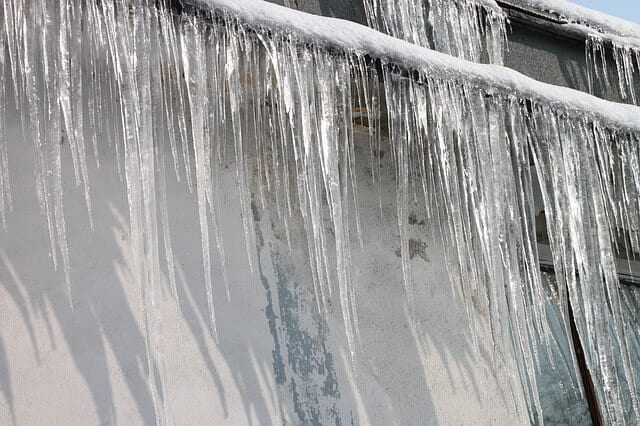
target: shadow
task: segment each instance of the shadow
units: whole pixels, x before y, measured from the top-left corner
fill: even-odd
[[[463,300],[454,295],[441,238],[427,217],[423,201],[417,201],[420,197],[411,195],[407,230],[411,286],[415,303],[410,307],[405,290],[400,254],[396,205],[396,186],[393,155],[381,156],[380,182],[372,182],[368,162],[369,146],[357,132],[355,152],[360,205],[358,206],[365,244],[362,250],[354,250],[354,268],[357,272],[358,313],[361,326],[362,353],[366,360],[360,374],[371,374],[378,383],[384,383],[390,421],[406,424],[440,424],[463,418],[468,413],[457,404],[466,404],[466,410],[476,410],[478,422],[491,421],[490,411],[499,412],[507,418],[513,403],[504,379],[508,376],[495,359],[500,355],[490,354],[494,349],[487,340],[487,330],[478,330],[478,337],[473,338]],[[480,324],[486,324],[481,312],[472,312]],[[376,411],[375,403],[368,401],[370,415]]]
[[[30,320],[29,308],[25,297],[23,293],[25,286],[21,281],[15,268],[7,256],[5,250],[0,250],[0,258],[9,275],[10,279],[5,281],[0,281],[0,285],[2,285],[9,294],[13,301],[20,311],[21,318],[27,330],[32,347],[34,357],[37,363],[40,363],[40,357],[36,340],[33,326]]]
[[[217,371],[213,360],[208,350],[206,340],[210,338],[210,334],[206,332],[208,328],[207,322],[204,320],[205,316],[198,309],[194,296],[190,287],[187,283],[184,271],[178,261],[177,270],[179,296],[179,302],[183,320],[186,322],[193,336],[197,343],[198,349],[202,358],[205,362],[211,378],[217,390],[217,395],[222,405],[224,418],[228,418],[229,410],[222,382]],[[204,294],[198,294],[198,300],[204,300]]]
[[[92,189],[103,197],[94,197],[96,226],[94,230],[89,229],[82,194],[77,190],[64,190],[72,267],[72,285],[71,290],[74,306],[70,306],[66,297],[64,272],[53,271],[49,258],[49,248],[38,205],[32,172],[29,145],[14,142],[10,146],[12,173],[25,173],[16,178],[14,211],[22,214],[10,217],[8,223],[11,232],[4,233],[0,247],[0,281],[17,307],[28,334],[38,371],[60,368],[50,356],[46,360],[41,357],[35,329],[47,331],[50,348],[42,349],[48,353],[68,353],[92,398],[98,421],[104,425],[116,423],[112,376],[111,353],[142,418],[145,424],[155,424],[153,404],[147,383],[146,360],[143,335],[131,309],[131,300],[124,287],[131,291],[124,248],[126,236],[122,228],[112,227],[110,203],[123,204],[121,185],[116,175],[107,168],[92,170],[95,177]],[[25,377],[29,377],[29,357],[10,360],[2,365],[12,365]],[[73,182],[73,170],[65,166],[63,181]],[[19,130],[14,126],[9,129],[11,139],[20,141]],[[70,166],[71,160],[68,150],[63,150],[63,163]],[[114,222],[123,226],[120,216]],[[55,394],[46,398],[56,398]]]
[[[214,340],[202,264],[202,251],[196,194],[188,192],[184,185],[170,178],[167,182],[167,192],[172,201],[168,207],[172,230],[172,241],[178,288],[178,322],[186,325],[200,359],[204,364],[213,385],[210,397],[218,399],[222,413],[221,421],[230,421],[243,413],[242,422],[255,423],[257,419],[268,419],[271,415],[267,401],[270,394],[265,392],[260,367],[254,363],[255,348],[263,349],[264,343],[260,331],[264,330],[261,309],[265,300],[265,294],[251,278],[248,270],[246,250],[244,244],[242,221],[237,214],[240,210],[237,194],[230,192],[221,197],[221,209],[226,213],[219,217],[224,246],[227,256],[227,270],[232,302],[225,301],[225,287],[220,259],[212,249],[213,300],[215,307],[215,317],[219,340]],[[235,189],[235,166],[227,166],[215,178],[225,180],[227,187]],[[240,397],[231,401],[226,394],[238,392]],[[238,410],[238,404],[242,405],[242,410]],[[225,373],[219,371],[224,367]]]
[[[355,367],[348,353],[337,296],[328,319],[316,312],[302,220],[296,216],[290,222],[294,250],[289,250],[273,204],[269,204],[255,218],[260,239],[257,277],[251,277],[246,258],[237,191],[225,191],[221,197],[221,224],[230,275],[231,304],[219,296],[214,297],[220,341],[216,344],[211,336],[206,293],[202,278],[201,249],[195,196],[178,182],[168,183],[173,246],[178,280],[178,311],[172,312],[175,301],[163,299],[158,302],[170,331],[185,325],[196,346],[194,353],[182,348],[182,336],[165,334],[166,389],[159,385],[156,391],[170,407],[185,403],[174,389],[181,389],[198,379],[188,365],[192,361],[203,362],[209,384],[196,389],[213,389],[204,399],[218,401],[224,419],[240,416],[249,424],[292,422],[316,424],[328,421],[345,424],[371,418],[412,424],[428,418],[430,423],[438,423],[435,395],[443,391],[433,383],[453,388],[453,393],[468,394],[468,389],[456,389],[461,369],[470,390],[481,400],[482,386],[472,380],[478,373],[468,336],[457,323],[438,326],[439,336],[428,331],[451,312],[443,312],[444,299],[429,293],[430,286],[437,286],[446,294],[449,290],[444,264],[419,291],[425,301],[420,321],[407,317],[400,262],[396,256],[397,240],[393,203],[385,204],[385,221],[378,221],[378,187],[363,184],[361,212],[368,212],[365,253],[354,250],[354,267],[358,270],[357,289],[363,347]],[[139,416],[143,424],[156,424],[155,411],[149,374],[154,374],[159,384],[162,367],[153,360],[154,371],[148,372],[140,291],[135,284],[128,222],[125,216],[125,190],[106,158],[101,158],[102,168],[92,170],[95,229],[89,230],[79,191],[65,192],[72,264],[72,309],[65,296],[64,273],[51,271],[34,188],[28,186],[32,179],[22,178],[18,192],[26,195],[16,202],[15,210],[26,214],[10,219],[9,229],[16,229],[0,242],[3,268],[0,278],[28,329],[34,358],[39,359],[35,328],[46,328],[54,352],[67,353],[90,394],[100,424],[114,424],[122,415]],[[434,256],[424,242],[429,238],[416,224],[414,270],[432,270]],[[220,188],[237,188],[235,169],[230,165],[219,178]],[[385,200],[395,189],[391,163],[385,165]],[[214,295],[224,295],[220,265],[214,265]],[[6,364],[22,375],[30,367],[26,360],[9,360]],[[12,399],[8,368],[0,377],[5,399]],[[447,371],[447,379],[432,380],[441,364],[458,366],[456,371]],[[362,140],[355,156],[360,163],[368,160],[368,140]],[[360,182],[367,182],[366,164],[358,163]],[[130,397],[136,414],[122,414],[120,406],[126,407]],[[31,170],[25,157],[15,163],[19,170]],[[41,370],[56,369],[57,363],[47,359]],[[66,169],[65,182],[73,182],[72,170]],[[38,324],[36,313],[46,325]],[[459,333],[449,334],[453,326]]]
[[[4,342],[1,335],[0,338],[0,392],[7,404],[12,424],[16,426],[16,420],[13,393],[11,383],[11,378]]]
[[[74,277],[86,275],[84,280],[74,281],[72,292],[75,303],[72,309],[63,293],[60,289],[64,288],[64,278],[58,273],[51,273],[46,263],[35,267],[26,265],[30,258],[18,258],[15,262],[15,268],[5,256],[5,262],[10,268],[17,285],[22,285],[32,301],[41,306],[48,306],[47,310],[40,310],[41,316],[47,312],[44,317],[47,325],[53,320],[61,327],[62,337],[78,371],[83,378],[93,398],[100,424],[112,424],[116,422],[111,380],[105,345],[109,345],[115,356],[119,367],[124,371],[128,386],[146,425],[155,422],[153,406],[147,386],[145,375],[140,369],[145,363],[144,339],[136,324],[133,314],[127,307],[129,302],[118,283],[122,277],[114,276],[97,279],[88,277],[96,272],[110,270],[115,274],[119,269],[117,264],[112,268],[102,268],[96,265],[96,259],[87,262],[88,271],[80,267],[74,268]],[[17,269],[29,271],[28,276],[55,277],[59,278],[43,288],[30,279],[20,279],[16,271]],[[83,255],[72,252],[72,258],[81,259]],[[57,341],[54,332],[48,327],[53,342]],[[52,349],[63,349],[52,342]],[[104,250],[105,240],[101,240],[100,244]],[[31,256],[38,257],[38,253],[31,252]],[[33,328],[29,320],[28,330]],[[114,307],[118,308],[115,316]],[[90,253],[98,252],[90,249]]]
[[[326,16],[333,17],[352,21],[363,25],[367,25],[367,22],[364,5],[362,0],[317,0],[319,4],[321,15]],[[309,2],[309,0],[299,0],[299,9],[304,11],[304,4]]]

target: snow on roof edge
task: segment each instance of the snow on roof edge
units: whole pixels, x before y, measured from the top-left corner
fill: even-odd
[[[565,24],[564,26],[586,38],[595,38],[610,43],[613,47],[631,49],[640,51],[640,38],[630,37],[624,37],[613,34],[603,33],[596,30],[583,24]]]
[[[425,75],[435,75],[452,80],[456,79],[481,88],[490,93],[512,94],[536,103],[545,104],[562,111],[595,120],[616,130],[626,130],[640,134],[640,107],[607,101],[577,90],[540,82],[508,68],[496,65],[478,64],[437,52],[384,34],[350,21],[310,14],[259,0],[181,0],[186,4],[192,5],[200,9],[212,11],[229,18],[236,18],[255,30],[267,29],[289,35],[301,42],[307,42],[321,47],[336,48],[347,53],[365,55],[412,70],[420,71]]]
[[[570,24],[580,24],[594,29],[600,32],[607,33],[618,36],[640,39],[640,25],[635,23],[594,10],[566,0],[501,0],[504,2],[511,5],[517,6],[526,10],[551,14],[556,16]]]

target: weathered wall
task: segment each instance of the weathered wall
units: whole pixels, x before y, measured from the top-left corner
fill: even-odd
[[[586,55],[585,54],[585,41],[562,36],[546,30],[533,27],[522,22],[513,21],[509,37],[508,50],[505,60],[505,65],[539,81],[571,88],[585,92],[589,92]],[[608,73],[611,85],[607,86],[596,79],[594,83],[594,95],[615,102],[623,102],[618,85],[618,76],[614,59],[611,55],[611,51],[607,51],[607,57]],[[636,78],[636,92],[640,94],[640,81]]]

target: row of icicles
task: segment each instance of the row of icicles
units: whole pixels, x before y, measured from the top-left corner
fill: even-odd
[[[76,185],[84,192],[89,222],[93,197],[88,161],[98,162],[98,150],[112,151],[126,187],[136,284],[144,290],[149,372],[154,361],[159,367],[160,387],[164,385],[162,325],[156,308],[161,274],[166,274],[177,298],[166,181],[171,173],[197,195],[204,278],[213,334],[217,336],[214,307],[221,297],[213,292],[213,263],[226,272],[227,257],[220,227],[216,185],[220,166],[231,157],[235,162],[249,269],[254,270],[256,240],[251,203],[267,206],[271,197],[286,229],[290,220],[301,220],[306,231],[306,247],[318,313],[327,313],[327,295],[338,295],[348,346],[354,358],[361,352],[351,256],[353,245],[363,245],[357,207],[358,183],[355,178],[354,107],[368,112],[372,178],[378,182],[381,171],[375,153],[385,143],[393,151],[397,186],[397,208],[403,275],[410,306],[421,302],[412,296],[411,270],[408,242],[408,204],[419,198],[444,238],[452,281],[467,309],[472,329],[480,320],[473,302],[479,300],[488,308],[494,342],[527,394],[532,421],[544,421],[537,383],[542,358],[554,365],[552,349],[563,331],[550,327],[544,284],[539,270],[534,201],[536,192],[542,195],[559,296],[571,304],[606,422],[640,419],[637,376],[632,355],[638,350],[638,329],[627,313],[617,276],[613,241],[627,229],[626,251],[639,253],[640,148],[637,135],[507,94],[489,96],[478,88],[433,72],[409,80],[385,65],[381,75],[359,55],[330,53],[298,40],[298,35],[246,27],[241,17],[174,16],[169,9],[150,0],[81,1],[3,0],[0,74],[6,90],[13,89],[25,134],[35,147],[38,196],[49,235],[53,263],[64,270],[69,283],[73,278],[64,211],[61,137],[68,139]],[[10,166],[6,138],[0,140],[0,212],[4,218],[11,211]],[[168,417],[151,374],[159,423]],[[574,379],[564,390],[582,396],[581,384]],[[575,355],[571,352],[563,359],[577,371]],[[8,96],[3,96],[0,106],[6,109]]]
[[[364,0],[365,11],[369,25],[373,28],[398,38],[454,56],[475,62],[485,62],[502,65],[507,47],[508,19],[502,8],[493,0]],[[592,30],[585,41],[585,57],[587,64],[589,91],[594,94],[596,81],[601,87],[600,91],[606,91],[614,79],[607,63],[607,55],[605,47],[605,38],[611,46],[611,56],[615,62],[616,88],[623,102],[638,104],[634,79],[634,73],[640,71],[640,48],[636,47],[638,41],[609,39]]]

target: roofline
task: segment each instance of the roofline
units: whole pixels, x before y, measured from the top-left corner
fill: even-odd
[[[566,19],[561,18],[558,14],[543,10],[534,8],[529,5],[524,4],[519,0],[496,0],[496,2],[505,12],[510,22],[522,25],[557,37],[563,39],[585,43],[590,34],[581,28]],[[613,44],[609,38],[605,37],[603,41],[604,46],[609,50],[613,48]],[[599,32],[594,27],[593,32]],[[608,33],[600,33],[604,35]],[[610,34],[615,37],[615,34]]]
[[[531,28],[554,35],[561,38],[583,42],[587,41],[585,33],[574,28],[568,25],[566,21],[562,20],[550,13],[523,7],[519,3],[517,0],[496,0],[498,5],[505,11],[510,22],[524,25]]]

